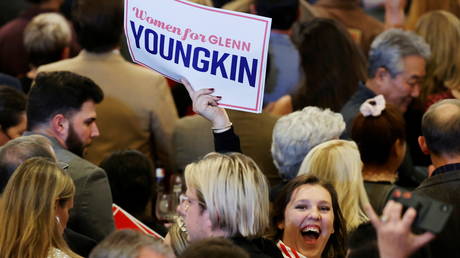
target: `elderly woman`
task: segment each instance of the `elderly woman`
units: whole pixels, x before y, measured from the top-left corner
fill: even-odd
[[[286,181],[291,179],[297,176],[298,171],[303,160],[310,150],[317,145],[326,141],[339,138],[345,128],[345,123],[341,115],[328,109],[323,109],[316,107],[306,107],[301,110],[292,113],[282,117],[277,122],[273,130],[273,134],[271,150],[274,162],[279,171],[280,176]]]
[[[345,257],[346,252],[345,243],[346,232],[344,219],[340,210],[336,192],[331,184],[325,183],[314,176],[300,175],[289,182],[283,189],[275,202],[272,223],[274,230],[274,239],[278,242],[278,246],[282,252],[284,257],[317,258],[321,257],[334,258]]]
[[[315,147],[305,158],[299,171],[299,175],[305,174],[315,176],[332,184],[337,191],[339,203],[346,222],[346,228],[349,233],[354,230],[361,224],[368,221],[364,208],[369,202],[364,186],[361,172],[362,166],[358,149],[355,143],[351,141],[337,140],[331,140]]]
[[[69,216],[69,210],[73,205],[73,199],[75,192],[75,187],[70,176],[59,168],[55,163],[44,158],[33,158],[26,161],[18,168],[10,179],[0,200],[0,257],[43,258],[51,257],[56,258],[80,257],[71,251],[64,240],[63,235]]]

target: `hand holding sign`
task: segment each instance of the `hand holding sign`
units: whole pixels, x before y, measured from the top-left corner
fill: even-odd
[[[205,88],[195,91],[191,85],[185,78],[181,80],[188,92],[193,103],[193,111],[202,116],[213,123],[213,128],[223,128],[227,127],[231,125],[231,123],[225,109],[218,106],[218,101],[220,101],[222,97],[218,96],[214,96],[210,95],[215,91],[211,88]]]

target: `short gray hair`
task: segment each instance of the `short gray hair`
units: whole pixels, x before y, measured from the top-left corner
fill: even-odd
[[[60,60],[62,54],[62,50],[70,45],[71,35],[71,28],[67,20],[61,15],[57,13],[45,13],[35,16],[24,30],[24,45],[30,57],[30,61],[34,66],[38,66],[44,64]]]
[[[165,258],[173,258],[174,256],[170,248],[163,244],[160,239],[155,239],[138,231],[127,229],[123,230],[118,230],[114,232],[96,246],[89,255],[90,258],[137,258],[142,248],[147,248],[159,255]]]
[[[273,137],[271,149],[272,157],[281,177],[288,180],[294,178],[297,174],[303,160],[310,150],[317,145],[326,141],[337,138],[341,135],[345,128],[345,123],[341,114],[333,112],[328,109],[323,110],[317,107],[310,106],[282,117],[278,120],[273,129]]]
[[[28,159],[34,157],[42,157],[47,158],[53,161],[56,161],[56,157],[50,141],[49,139],[44,136],[40,135],[31,135],[29,136],[22,136],[11,140],[4,145],[0,149],[0,192],[1,194],[9,179],[18,166],[20,165]]]
[[[446,155],[451,157],[460,155],[460,100],[456,99],[444,99],[430,106],[423,116],[421,129],[430,153],[440,156]]]
[[[430,48],[423,38],[410,31],[404,31],[400,29],[392,29],[384,32],[377,36],[373,42],[372,42],[369,54],[368,74],[369,78],[374,78],[378,68],[383,67],[387,69],[393,78],[402,72],[403,72],[403,58],[410,56],[420,56],[426,60],[428,60],[431,54]]]

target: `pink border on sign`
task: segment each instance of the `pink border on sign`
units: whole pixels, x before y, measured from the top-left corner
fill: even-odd
[[[266,42],[268,32],[270,28],[268,28],[268,22],[262,19],[257,18],[246,15],[243,13],[238,14],[234,13],[229,13],[224,11],[211,9],[211,8],[204,6],[197,5],[179,0],[173,0],[176,2],[193,7],[222,14],[231,15],[239,17],[246,18],[266,23],[265,24],[265,30],[263,42],[264,47]],[[256,101],[255,108],[251,108],[219,103],[221,104],[218,105],[223,106],[237,108],[252,111],[257,111],[259,106],[261,89],[262,73],[262,67],[264,60],[265,48],[262,48],[262,52],[259,73],[259,82],[257,86],[258,87],[257,92],[257,97]],[[147,65],[137,60],[132,53],[131,46],[128,39],[127,41],[128,48],[131,56],[135,62],[145,67],[155,70]],[[127,17],[126,12],[128,12],[128,4],[129,0],[125,0],[125,32],[128,32],[127,25]],[[175,78],[170,77],[160,72],[164,76],[169,78],[175,81],[180,82]]]

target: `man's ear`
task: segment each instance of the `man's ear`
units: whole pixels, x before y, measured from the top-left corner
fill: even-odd
[[[430,153],[430,152],[426,143],[426,141],[424,137],[425,136],[419,136],[418,139],[419,146],[421,150],[425,155],[429,155]]]
[[[58,114],[54,116],[51,121],[51,126],[54,133],[62,139],[68,138],[67,137],[68,131],[70,125],[70,121],[66,118],[65,118],[63,114]]]
[[[70,58],[70,47],[64,47],[61,53],[61,57],[62,61],[63,59],[67,59]]]
[[[284,219],[283,221],[277,223],[277,225],[278,229],[283,230],[284,230],[284,225],[285,227],[284,223]]]
[[[381,81],[383,82],[385,80],[386,76],[390,75],[389,74],[388,70],[387,69],[383,67],[379,67],[376,72],[375,75],[375,79],[380,82]]]

